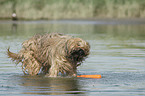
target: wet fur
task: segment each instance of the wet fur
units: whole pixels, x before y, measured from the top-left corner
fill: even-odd
[[[13,53],[9,51],[9,49],[8,47],[7,53],[9,57],[10,58],[18,64],[20,62],[22,62],[22,69],[24,73],[24,74],[35,75],[36,75],[41,72],[40,71],[47,75],[48,76],[55,77],[61,75],[77,76],[76,75],[77,68],[81,63],[89,54],[90,47],[88,42],[85,41],[80,38],[74,38],[70,36],[56,33],[52,33],[50,34],[40,35],[36,35],[28,40],[24,41],[22,44],[22,49],[17,53]]]

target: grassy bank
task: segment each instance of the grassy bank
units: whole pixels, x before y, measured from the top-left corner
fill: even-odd
[[[35,20],[40,19],[81,19],[100,18],[145,18],[145,0],[0,0],[0,19],[10,19],[12,15],[13,12],[16,12],[18,18],[21,19]]]

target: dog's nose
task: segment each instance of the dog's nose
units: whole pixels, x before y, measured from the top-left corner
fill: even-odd
[[[81,54],[81,56],[85,54],[84,50],[80,49],[78,52],[80,56]]]

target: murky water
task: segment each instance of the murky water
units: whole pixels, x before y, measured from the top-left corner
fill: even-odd
[[[145,23],[115,23],[111,23],[98,21],[66,21],[61,21],[21,21],[17,22],[5,21],[0,21],[0,95],[5,96],[30,96],[35,95],[39,96],[46,95],[68,95],[95,96],[113,96],[111,95],[120,96],[124,95],[127,96],[145,96]],[[90,43],[91,47],[91,54],[86,60],[78,69],[78,74],[102,74],[102,79],[78,78],[46,78],[42,76],[24,76],[21,70],[21,65],[15,65],[6,55],[6,50],[10,45],[10,50],[14,52],[18,52],[21,48],[21,43],[25,40],[36,34],[50,33],[51,32],[57,32],[71,35],[82,38]]]

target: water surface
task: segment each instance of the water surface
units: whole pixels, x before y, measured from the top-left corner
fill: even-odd
[[[121,95],[130,96],[145,96],[145,27],[145,23],[141,22],[142,23],[128,22],[122,23],[111,21],[113,22],[101,21],[76,21],[62,20],[60,21],[20,21],[16,22],[8,21],[0,21],[0,95],[5,96],[30,96],[35,95],[39,96],[46,95],[66,95],[97,96],[123,96]],[[6,49],[10,46],[10,50],[13,52],[18,52],[21,48],[21,43],[36,34],[41,34],[50,33],[53,32],[57,32],[66,34],[82,38],[90,43],[91,47],[91,53],[84,63],[78,68],[78,74],[102,74],[102,79],[78,78],[46,78],[43,76],[25,76],[21,70],[21,65],[16,65],[7,57],[6,53]]]

